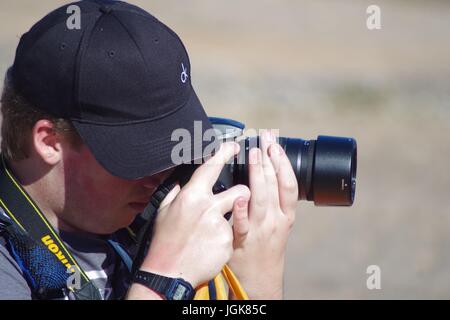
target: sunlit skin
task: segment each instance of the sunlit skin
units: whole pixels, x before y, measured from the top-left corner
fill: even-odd
[[[169,174],[170,170],[148,177],[136,180],[127,180],[114,176],[105,170],[97,161],[87,147],[83,146],[79,152],[69,148],[64,157],[64,169],[65,203],[60,218],[66,223],[78,229],[95,233],[110,233],[129,225],[139,213],[143,211],[151,196],[158,186]]]
[[[33,129],[33,134],[29,159],[10,163],[12,169],[23,186],[51,222],[54,227],[68,231],[79,231],[100,234],[109,234],[129,225],[139,213],[143,211],[152,194],[160,183],[169,175],[172,170],[168,170],[149,177],[135,180],[128,180],[117,177],[111,174],[100,165],[86,145],[75,148],[60,135],[53,132],[51,123],[46,120],[40,120]]]

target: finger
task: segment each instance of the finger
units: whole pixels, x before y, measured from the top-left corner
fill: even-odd
[[[280,145],[278,143],[275,143],[271,144],[268,150],[269,158],[272,164],[274,170],[276,176],[280,169],[280,153],[279,149]],[[277,177],[277,185],[278,183],[278,175]]]
[[[233,213],[233,222],[234,248],[241,246],[247,235],[249,231],[248,208],[248,199],[240,197],[234,202]]]
[[[177,196],[181,189],[180,185],[177,183],[171,190],[163,200],[160,205],[160,208],[162,208],[171,203],[176,197]]]
[[[214,203],[216,208],[218,207],[221,214],[224,215],[228,212],[233,211],[235,201],[239,198],[244,198],[248,201],[250,198],[250,191],[248,187],[244,185],[235,185],[229,189],[215,195],[214,196]]]
[[[197,169],[195,171],[187,185],[199,187],[205,190],[211,191],[213,186],[217,180],[225,164],[235,155],[239,152],[240,147],[237,143],[233,142],[226,142],[221,145],[220,148],[214,156],[209,159]]]
[[[249,214],[249,219],[251,220],[260,221],[264,218],[267,206],[268,201],[266,184],[264,172],[262,164],[262,151],[258,148],[250,148],[249,175],[249,184],[251,192],[251,197],[249,205],[250,209]]]
[[[268,191],[268,196],[271,200],[272,203],[278,204],[279,200],[277,191],[278,185],[276,174],[269,156],[269,148],[271,144],[276,143],[274,134],[269,130],[265,130],[262,135],[261,140],[262,164],[266,181],[266,187]]]
[[[282,147],[278,144],[271,145],[270,151],[271,157],[270,157],[274,167],[277,168],[276,172],[278,184],[278,192],[280,203],[280,207],[282,211],[286,214],[291,215],[295,214],[295,209],[297,205],[298,197],[298,185],[296,177],[291,164],[289,160]],[[293,216],[289,216],[289,218],[294,218]]]

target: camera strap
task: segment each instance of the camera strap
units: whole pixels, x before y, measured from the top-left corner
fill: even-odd
[[[0,154],[1,159],[0,168],[0,206],[4,212],[14,223],[22,237],[13,237],[13,239],[21,239],[23,240],[15,243],[26,247],[30,242],[25,242],[22,235],[26,235],[41,245],[40,247],[44,246],[56,259],[61,265],[66,273],[68,278],[70,274],[66,271],[79,272],[81,281],[79,289],[73,288],[61,288],[61,295],[64,296],[64,290],[70,289],[78,300],[101,300],[102,298],[98,290],[79,265],[57,233],[36,204],[26,192],[8,169],[8,168],[3,158]],[[46,288],[32,288],[38,291],[38,298],[50,298],[45,295]],[[13,247],[13,257],[22,260],[24,259]],[[25,259],[31,259],[38,258],[25,251]],[[41,261],[41,264],[50,263],[47,258],[47,261]],[[26,276],[30,270],[22,270]],[[31,265],[27,260],[24,265]],[[38,273],[39,269],[34,272]]]

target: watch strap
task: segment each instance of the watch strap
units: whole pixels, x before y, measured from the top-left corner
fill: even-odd
[[[158,293],[165,295],[170,288],[172,279],[164,276],[139,270],[135,274],[133,278],[133,282],[139,283],[145,286],[150,288]]]
[[[135,282],[143,285],[162,295],[167,299],[171,300],[173,299],[177,300],[182,299],[191,299],[195,296],[195,291],[191,284],[183,279],[179,278],[172,278],[141,270],[137,270],[133,277],[133,282]]]

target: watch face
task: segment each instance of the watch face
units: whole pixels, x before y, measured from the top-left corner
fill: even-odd
[[[183,284],[179,283],[178,284],[175,291],[173,295],[173,300],[180,300],[184,299],[185,294],[187,290],[187,289]]]

